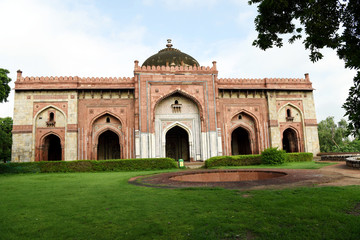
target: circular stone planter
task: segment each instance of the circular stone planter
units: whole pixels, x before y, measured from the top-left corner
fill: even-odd
[[[212,182],[228,182],[251,181],[262,180],[280,177],[287,175],[287,174],[283,172],[263,171],[247,171],[241,170],[243,171],[226,171],[208,172],[190,173],[172,177],[169,179],[174,181],[189,182],[205,182],[203,183]]]
[[[356,157],[350,157],[346,159],[346,165],[349,167],[357,169],[360,169],[360,159]]]

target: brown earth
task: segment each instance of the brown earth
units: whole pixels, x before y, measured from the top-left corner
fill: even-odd
[[[360,185],[360,169],[352,169],[346,166],[345,162],[341,162],[337,164],[325,167],[321,169],[312,170],[304,169],[236,169],[220,170],[216,169],[208,170],[187,170],[179,172],[166,173],[147,176],[140,176],[130,179],[128,183],[150,187],[171,188],[204,187],[219,187],[231,189],[249,190],[258,189],[279,189],[303,186],[337,186]],[[249,181],[223,182],[185,182],[174,180],[182,177],[180,176],[196,173],[205,173],[220,172],[233,172],[237,171],[252,172],[281,172],[286,174],[280,177],[261,180]]]

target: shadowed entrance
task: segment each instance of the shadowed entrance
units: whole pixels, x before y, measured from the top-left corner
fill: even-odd
[[[59,137],[53,134],[49,134],[44,140],[44,152],[43,160],[46,161],[58,161],[62,160],[62,153],[61,142]]]
[[[175,126],[167,132],[166,137],[166,157],[174,158],[175,160],[182,159],[185,161],[189,161],[190,160],[189,155],[189,139],[188,134],[183,128],[176,126]]]
[[[99,136],[97,154],[97,159],[99,160],[114,159],[120,159],[120,148],[119,139],[118,135],[113,132],[109,130],[107,130]]]
[[[232,134],[232,139],[231,143],[232,151],[232,155],[236,155],[251,154],[251,149],[249,136],[248,131],[241,127],[238,127],[240,128],[235,129]]]
[[[283,150],[284,150],[289,153],[295,152],[299,152],[298,147],[297,139],[297,135],[295,131],[293,129],[289,128],[283,132],[283,142],[282,140],[283,146]]]

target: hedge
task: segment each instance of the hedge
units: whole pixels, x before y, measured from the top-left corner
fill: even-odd
[[[305,152],[302,152],[298,153],[287,153],[286,162],[300,162],[313,161],[313,155],[314,154]]]
[[[110,171],[121,171],[144,170],[149,170],[168,169],[177,168],[177,163],[174,159],[170,158],[145,158],[141,159],[131,159],[109,160],[102,160],[98,161],[94,160],[65,161],[46,161],[36,162],[8,163],[0,164],[0,173],[37,173],[60,172],[87,172]]]
[[[247,155],[225,156],[218,156],[210,158],[206,161],[205,162],[205,168],[217,167],[220,166],[239,166],[258,165],[262,164],[261,157],[260,153],[256,155]],[[303,152],[299,153],[286,153],[286,157],[285,162],[297,162],[312,161],[313,159],[313,154],[311,153],[306,153]]]
[[[257,165],[261,164],[261,155],[236,155],[234,156],[218,156],[210,158],[206,161],[205,162],[205,167],[207,168],[219,166],[242,166],[253,165]]]

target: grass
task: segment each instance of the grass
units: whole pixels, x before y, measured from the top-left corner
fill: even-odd
[[[172,239],[358,239],[360,232],[360,216],[348,214],[360,201],[360,186],[299,188],[282,190],[241,191],[216,188],[186,189],[161,189],[135,186],[127,183],[128,179],[135,176],[155,173],[160,171],[140,172],[63,173],[10,175],[0,175],[0,239]]]
[[[285,169],[319,169],[323,167],[333,165],[338,163],[334,162],[336,163],[328,162],[318,162],[312,161],[310,162],[290,162],[284,163],[280,165],[261,165],[241,166],[231,166],[221,167],[217,167],[215,168],[222,169],[240,169],[259,168],[266,168]]]

